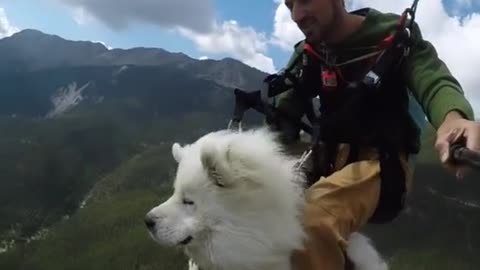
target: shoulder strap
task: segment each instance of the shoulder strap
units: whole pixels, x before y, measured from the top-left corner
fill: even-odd
[[[379,45],[379,47],[385,50],[364,79],[362,82],[373,86],[378,89],[381,85],[383,79],[386,74],[391,73],[398,69],[402,65],[404,60],[409,54],[412,43],[412,38],[411,34],[415,16],[416,7],[419,0],[414,0],[412,7],[406,9],[401,15],[395,32],[383,40]],[[411,18],[407,26],[407,18],[410,13]]]

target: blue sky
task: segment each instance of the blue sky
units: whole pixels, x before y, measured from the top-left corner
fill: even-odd
[[[25,28],[34,28],[44,32],[61,36],[67,39],[101,41],[110,47],[118,48],[147,47],[158,47],[175,52],[183,52],[194,58],[206,57],[216,59],[227,57],[233,57],[247,64],[268,72],[274,72],[283,67],[290,55],[293,44],[303,37],[289,17],[288,11],[279,0],[156,0],[0,0],[0,36],[4,36]],[[436,46],[442,59],[446,62],[465,87],[467,94],[480,101],[480,82],[477,74],[473,74],[473,62],[480,63],[480,37],[480,0],[420,0],[417,15],[417,20],[422,28],[425,36]],[[355,8],[370,6],[383,11],[401,12],[406,7],[410,6],[413,0],[348,0],[348,7]],[[469,42],[458,42],[463,39]],[[456,51],[451,49],[459,46]]]

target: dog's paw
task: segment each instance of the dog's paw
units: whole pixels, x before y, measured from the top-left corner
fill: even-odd
[[[176,161],[179,162],[181,161],[183,153],[183,149],[181,145],[179,143],[175,142],[172,146],[172,150],[171,148],[172,154],[173,156]]]
[[[200,268],[190,259],[189,258],[188,265],[188,270],[200,270]]]

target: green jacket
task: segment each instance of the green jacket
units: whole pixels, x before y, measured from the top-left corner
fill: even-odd
[[[432,44],[423,38],[418,25],[414,24],[413,34],[414,42],[409,55],[404,64],[404,74],[398,74],[403,77],[410,94],[410,112],[417,123],[422,129],[427,119],[437,129],[449,111],[456,110],[468,119],[474,120],[473,109],[466,99],[459,83],[453,76],[443,61],[439,58],[435,49]],[[371,8],[358,10],[353,13],[367,16],[359,30],[354,33],[340,44],[330,49],[337,56],[337,62],[342,62],[363,55],[372,51],[371,47],[376,45],[394,31],[399,19],[399,14],[383,13]],[[295,99],[295,92],[291,89],[275,97],[275,106],[290,113],[293,117],[302,118],[304,112],[299,99]],[[293,126],[285,126],[281,128],[283,133],[291,133],[288,137],[297,136],[298,128]],[[296,44],[294,52],[287,66],[288,67],[292,61],[303,50],[303,41]],[[356,67],[346,65],[343,71],[346,75]]]

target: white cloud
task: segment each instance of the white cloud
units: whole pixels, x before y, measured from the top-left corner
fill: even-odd
[[[274,22],[274,28],[272,36],[270,42],[286,51],[290,51],[293,49],[293,45],[300,40],[304,39],[304,35],[299,29],[295,23],[291,19],[290,12],[282,0],[274,0],[278,5],[275,13]]]
[[[416,20],[421,28],[424,38],[430,41],[436,48],[440,58],[447,64],[451,71],[461,83],[465,91],[467,97],[471,102],[478,118],[480,118],[480,76],[478,76],[478,64],[480,64],[480,32],[480,13],[472,13],[463,18],[451,17],[447,13],[442,0],[421,0],[417,6]],[[274,23],[274,30],[271,43],[285,49],[292,48],[295,43],[302,39],[294,29],[296,25],[289,17],[286,9],[280,0],[274,0],[278,5],[276,12]],[[401,13],[412,4],[412,0],[393,1],[377,0],[347,0],[347,7],[351,10],[366,7],[373,7],[379,11]],[[471,5],[473,1],[467,0],[456,0],[457,5]]]
[[[94,20],[102,22],[113,29],[118,30],[124,30],[134,22],[150,23],[163,28],[170,28],[180,26],[192,29],[198,32],[202,32],[210,31],[214,21],[214,9],[212,0],[163,0],[159,1],[145,0],[54,0],[71,8],[75,21],[80,24],[84,24]]]
[[[93,41],[91,42],[98,43],[99,43],[106,47],[108,50],[112,50],[113,48],[112,47],[107,45],[105,42],[96,40],[97,41]]]
[[[256,32],[252,27],[241,27],[237,22],[232,20],[233,21],[226,21],[219,25],[217,24],[214,26],[213,31],[205,33],[198,33],[190,29],[180,28],[179,32],[186,37],[194,41],[201,51],[212,54],[226,54],[230,55],[246,64],[266,72],[275,72],[273,60],[265,55],[268,47],[268,39],[262,34]]]
[[[13,34],[19,31],[20,30],[16,27],[10,24],[5,11],[4,8],[0,8],[0,38],[11,36]]]
[[[73,9],[72,7],[72,12],[73,18],[77,24],[81,25],[85,25],[97,21],[94,16],[93,16],[83,7],[74,7]]]
[[[206,60],[207,60],[210,58],[207,56],[202,56],[197,59],[199,60],[203,60],[201,61]]]

